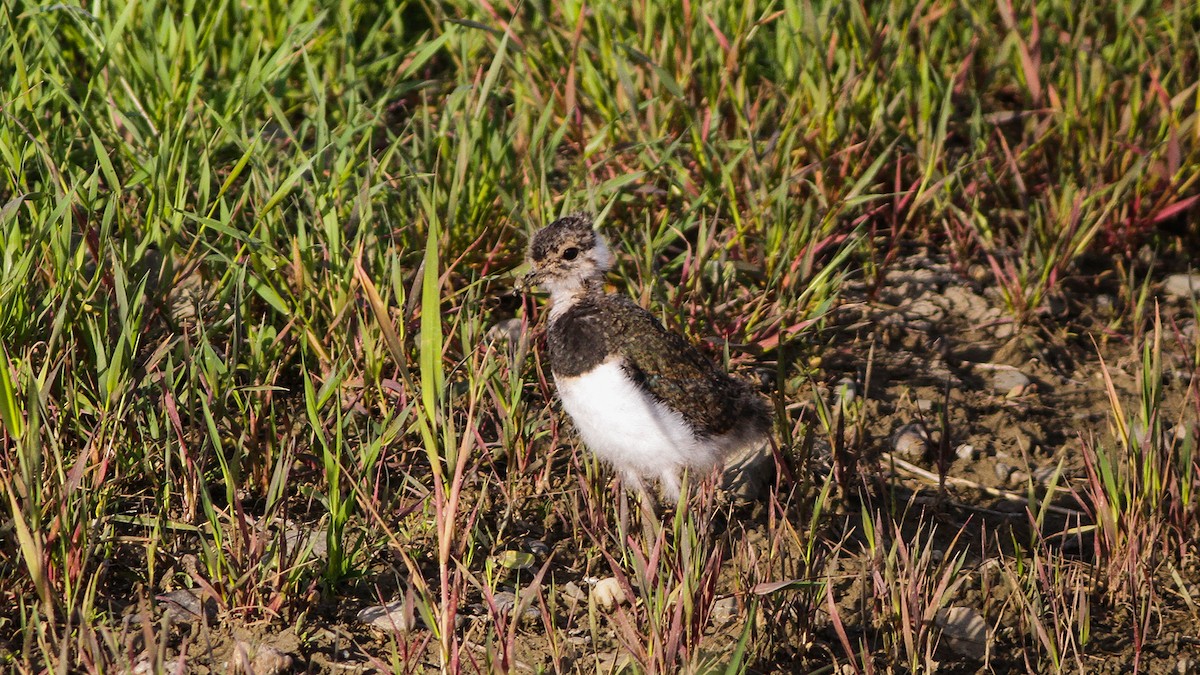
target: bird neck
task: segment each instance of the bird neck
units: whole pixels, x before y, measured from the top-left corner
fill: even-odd
[[[602,277],[597,275],[584,278],[576,284],[558,284],[549,289],[550,295],[550,317],[552,321],[583,299],[590,297],[602,296],[604,292]]]

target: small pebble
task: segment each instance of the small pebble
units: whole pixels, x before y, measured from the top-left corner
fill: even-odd
[[[918,408],[922,412],[930,412],[933,408],[933,401],[929,399],[918,399],[916,403]]]
[[[986,658],[989,645],[993,640],[988,623],[977,609],[964,607],[951,607],[937,611],[934,618],[934,624],[943,629],[943,636],[948,647],[962,656],[982,661]]]
[[[568,613],[575,613],[582,603],[587,600],[587,596],[583,590],[577,585],[572,582],[568,583],[558,587],[558,602],[565,608]]]
[[[255,645],[238,640],[232,655],[226,665],[226,672],[237,673],[252,673],[256,675],[277,675],[292,668],[293,660],[291,656],[269,645]]]
[[[328,558],[328,537],[325,527],[314,527],[287,519],[284,523],[284,534],[289,552],[298,550],[302,551],[307,549],[313,558],[324,560]]]
[[[545,543],[539,540],[531,539],[527,539],[523,542],[527,550],[539,558],[544,558],[548,556],[550,552],[550,547]]]
[[[501,591],[493,595],[493,600],[500,613],[505,615],[510,614],[517,605],[517,598],[514,592],[506,591]],[[539,618],[540,614],[538,610],[532,605],[524,608],[520,616],[521,623],[530,623]]]
[[[960,444],[956,449],[955,454],[959,459],[969,461],[975,459],[976,455],[976,450],[972,444]]]
[[[1029,377],[1017,370],[1001,369],[994,372],[992,380],[993,390],[1010,398],[1019,396],[1027,390],[1032,382]]]
[[[1018,487],[1025,485],[1029,479],[1029,474],[1023,471],[1016,470],[1009,474],[1008,481],[1011,486]]]
[[[1167,277],[1163,284],[1163,292],[1167,297],[1177,299],[1188,299],[1200,297],[1200,273],[1193,273],[1189,274],[1173,274]]]
[[[711,618],[718,624],[726,624],[739,617],[739,604],[736,597],[729,597],[718,600],[713,604],[711,612]]]
[[[611,611],[616,607],[627,602],[627,597],[623,589],[617,579],[613,577],[609,577],[599,581],[591,590],[591,597],[600,607],[607,611]]]
[[[493,600],[498,610],[502,613],[507,613],[511,611],[516,604],[517,599],[515,593],[508,591],[503,591],[493,594]]]
[[[172,621],[187,622],[202,618],[208,621],[216,620],[218,609],[216,601],[198,589],[180,589],[155,596],[161,606]]]
[[[1014,472],[1014,468],[1007,464],[1002,462],[997,462],[994,467],[994,470],[996,478],[1003,482],[1008,480],[1010,475]]]
[[[920,458],[927,452],[929,440],[929,434],[920,422],[906,424],[899,428],[892,437],[892,445],[895,452],[909,458]]]
[[[908,304],[904,309],[909,317],[929,320],[927,321],[919,321],[919,323],[927,325],[931,328],[933,322],[941,322],[945,317],[945,310],[927,298],[922,297],[915,300]]]
[[[359,622],[384,631],[403,633],[413,630],[416,625],[415,609],[402,600],[398,600],[385,605],[368,607],[359,611],[356,617]]]
[[[576,602],[584,600],[586,596],[581,588],[573,582],[568,582],[559,588],[560,593],[566,598]]]

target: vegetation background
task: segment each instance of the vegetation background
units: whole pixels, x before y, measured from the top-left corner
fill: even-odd
[[[1200,348],[1194,296],[1165,314],[1155,308],[1162,279],[1194,269],[1200,238],[1200,3],[1151,0],[924,1],[334,2],[103,0],[51,4],[2,0],[0,29],[0,662],[20,672],[442,670],[911,672],[931,670],[1197,672],[1197,423]],[[618,517],[620,492],[562,424],[537,346],[539,306],[510,292],[528,234],[560,213],[591,209],[623,253],[613,282],[738,370],[761,378],[777,409],[783,479],[756,508],[730,506],[705,488],[677,512],[627,530]],[[988,293],[1008,336],[1031,336],[1086,360],[1104,413],[1062,444],[1074,468],[1026,490],[1019,522],[953,516],[974,499],[887,469],[886,438],[869,439],[871,387],[833,402],[823,357],[844,337],[836,323],[850,288],[868,305],[917,250]],[[361,608],[396,601],[401,631],[379,631],[356,620]],[[936,468],[944,478],[952,428],[934,429]],[[1103,296],[1111,311],[1082,329],[1078,320]],[[1099,355],[1132,373],[1128,391]]]

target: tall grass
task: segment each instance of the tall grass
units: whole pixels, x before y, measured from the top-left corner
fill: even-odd
[[[828,577],[820,561],[849,553],[826,540],[831,494],[775,496],[765,515],[724,515],[710,502],[692,503],[653,538],[613,538],[614,495],[560,420],[536,345],[540,311],[509,294],[528,232],[566,210],[592,208],[623,250],[617,283],[697,341],[718,335],[712,357],[775,369],[779,418],[788,438],[812,439],[809,421],[788,416],[808,393],[817,335],[848,277],[879,285],[912,242],[950,254],[957,267],[987,266],[1016,325],[1045,322],[1047,302],[1086,257],[1126,261],[1146,243],[1167,257],[1187,251],[1170,231],[1193,212],[1198,179],[1200,12],[1192,3],[995,3],[684,2],[586,3],[123,2],[41,4],[0,3],[0,609],[0,660],[31,671],[163,667],[183,650],[216,668],[228,663],[158,620],[155,597],[181,588],[218,605],[222,622],[301,626],[345,618],[334,608],[406,596],[417,634],[393,637],[396,670],[427,660],[446,670],[509,669],[534,657],[517,646],[516,615],[493,602],[510,587],[539,612],[554,668],[582,661],[567,652],[624,649],[646,671],[721,664],[732,671],[785,658],[779,635],[756,617],[783,617],[826,647],[838,639],[789,613],[814,610]],[[1099,559],[1129,559],[1126,519],[1166,519],[1171,566],[1194,554],[1194,434],[1159,465],[1163,406],[1149,378],[1139,420],[1149,440],[1124,432],[1116,444],[1087,443]],[[935,609],[962,561],[932,566],[926,544],[896,541],[880,577],[897,594],[877,645],[917,668],[931,661],[937,637],[916,619]],[[634,602],[583,647],[568,640],[584,618],[560,589],[586,574],[620,577]],[[720,522],[748,518],[785,537],[804,565],[747,545]],[[533,574],[487,575],[488,561],[531,540],[551,548]],[[1146,502],[1125,462],[1157,473],[1158,501]],[[729,593],[738,600],[735,629],[717,627],[712,607]],[[742,646],[722,661],[707,651],[716,633]],[[492,327],[515,315],[525,334],[498,341]],[[1156,325],[1147,364],[1157,369],[1165,327]],[[751,569],[740,591],[723,569]],[[494,618],[486,628],[469,609],[481,602]]]

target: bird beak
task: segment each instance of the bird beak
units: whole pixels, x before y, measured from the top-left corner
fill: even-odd
[[[523,294],[531,292],[535,286],[540,282],[540,275],[535,271],[529,271],[518,279],[514,289]]]

